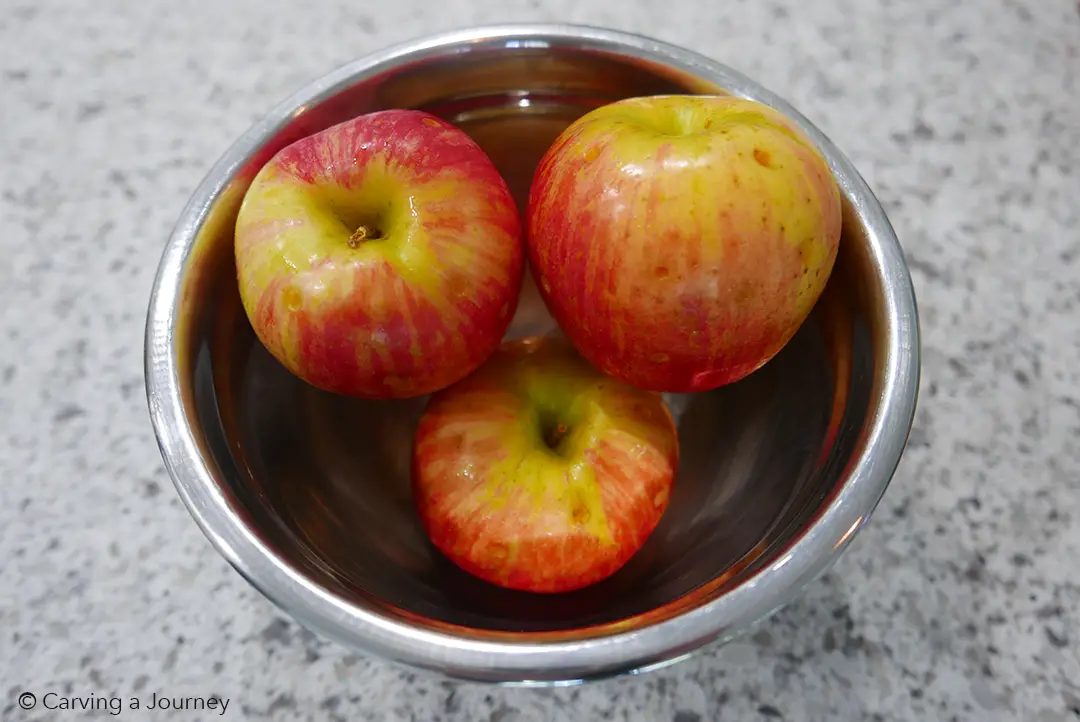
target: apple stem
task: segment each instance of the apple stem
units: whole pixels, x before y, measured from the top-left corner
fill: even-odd
[[[553,428],[549,429],[545,435],[544,441],[548,447],[554,451],[565,437],[569,430],[566,424],[558,424]]]
[[[377,232],[374,232],[365,225],[360,225],[353,234],[349,237],[348,242],[349,247],[354,249],[360,246],[363,242],[377,238],[378,236]]]

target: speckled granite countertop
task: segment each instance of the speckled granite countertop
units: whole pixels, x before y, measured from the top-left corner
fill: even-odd
[[[1080,15],[1073,0],[775,0],[671,5],[640,0],[444,0],[428,8],[417,0],[383,3],[254,1],[182,2],[7,0],[0,16],[0,525],[0,719],[79,719],[76,712],[23,713],[15,702],[24,691],[128,696],[216,694],[231,700],[225,719],[398,720],[939,720],[1060,722],[1080,720],[1080,217]],[[214,552],[183,509],[161,465],[145,409],[141,365],[144,308],[161,247],[180,208],[209,165],[250,122],[296,87],[351,58],[407,37],[468,24],[524,19],[585,22],[644,32],[688,46],[745,71],[792,101],[845,149],[883,199],[911,259],[921,306],[925,357],[921,408],[907,455],[873,522],[831,573],[751,638],[648,677],[551,692],[511,691],[442,682],[357,657],[301,631],[265,602]],[[124,712],[123,719],[195,719],[192,713]]]

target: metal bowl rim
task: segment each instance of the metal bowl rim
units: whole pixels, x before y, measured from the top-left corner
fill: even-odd
[[[792,106],[745,76],[702,55],[645,36],[585,25],[523,23],[479,26],[436,34],[395,45],[355,60],[308,84],[267,113],[228,148],[200,183],[180,215],[165,248],[151,290],[145,337],[146,394],[152,423],[164,463],[185,506],[210,542],[254,587],[304,625],[348,645],[390,660],[462,678],[521,685],[565,684],[652,669],[680,660],[705,644],[739,635],[789,601],[800,589],[828,569],[872,513],[891,480],[907,441],[916,407],[920,377],[920,341],[916,298],[902,249],[882,207],[864,180],[837,147]],[[181,281],[197,234],[215,200],[252,154],[290,119],[368,75],[438,53],[467,51],[471,45],[499,43],[512,48],[511,40],[530,47],[594,48],[649,61],[718,83],[729,92],[769,104],[791,117],[816,141],[866,230],[871,260],[880,279],[887,341],[877,412],[864,430],[863,453],[849,461],[838,491],[781,556],[720,597],[664,621],[583,641],[531,643],[479,640],[427,629],[362,608],[314,584],[259,539],[230,505],[201,454],[185,413],[174,341]]]

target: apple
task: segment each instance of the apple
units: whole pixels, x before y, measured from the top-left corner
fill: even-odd
[[[625,99],[594,109],[571,124],[550,147],[535,171],[526,210],[526,241],[531,270],[546,304],[564,333],[588,361],[610,376],[643,388],[667,392],[700,392],[737,381],[764,365],[787,343],[807,317],[830,277],[838,249],[841,227],[840,194],[826,161],[808,138],[786,116],[766,105],[736,97],[674,95]]]
[[[245,195],[235,224],[235,254],[240,294],[245,312],[259,340],[286,368],[315,387],[339,394],[371,398],[417,397],[452,384],[475,370],[498,346],[514,314],[524,274],[525,256],[519,212],[504,180],[481,148],[459,128],[427,113],[410,110],[384,110],[357,117],[298,140],[279,151],[258,171]]]
[[[566,592],[596,583],[620,569],[650,536],[668,505],[678,461],[678,443],[673,417],[660,395],[626,385],[596,371],[560,336],[549,335],[506,341],[475,374],[431,396],[415,433],[412,470],[414,499],[424,527],[434,546],[459,567],[482,579],[502,587],[540,593]]]

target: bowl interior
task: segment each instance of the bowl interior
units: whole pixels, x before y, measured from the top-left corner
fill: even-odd
[[[785,549],[830,496],[857,446],[875,394],[883,340],[871,266],[858,218],[845,198],[845,228],[839,260],[823,298],[798,334],[775,359],[745,381],[708,393],[666,397],[678,421],[682,459],[669,509],[643,550],[614,577],[580,592],[551,596],[512,592],[488,585],[457,569],[430,546],[413,510],[409,481],[412,432],[426,400],[375,402],[340,398],[314,389],[291,376],[258,344],[239,304],[232,251],[232,227],[242,195],[257,168],[288,142],[363,112],[390,107],[420,107],[460,125],[487,150],[522,204],[538,157],[569,122],[592,107],[623,97],[673,92],[722,92],[720,88],[617,53],[554,47],[501,47],[422,59],[400,67],[378,68],[306,105],[281,126],[216,195],[201,226],[183,276],[177,342],[181,389],[188,415],[228,503],[268,547],[318,585],[360,607],[421,626],[485,637],[570,638],[654,622],[722,594]],[[529,280],[509,336],[541,333],[555,327]]]

